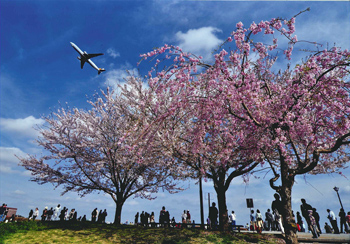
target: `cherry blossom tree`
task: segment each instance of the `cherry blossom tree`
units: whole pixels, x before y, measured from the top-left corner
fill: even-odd
[[[249,154],[245,154],[242,148],[238,149],[240,137],[236,135],[240,128],[239,124],[231,124],[232,120],[227,117],[218,118],[215,107],[211,110],[202,110],[197,107],[204,104],[209,95],[204,92],[199,96],[195,96],[180,106],[173,106],[176,99],[174,96],[174,91],[165,90],[161,93],[156,93],[160,88],[154,86],[148,90],[147,98],[143,99],[142,109],[139,111],[148,111],[145,115],[149,125],[147,133],[152,146],[155,142],[162,148],[162,152],[167,154],[178,162],[177,168],[182,167],[181,171],[185,171],[187,177],[198,179],[203,178],[212,180],[217,196],[219,212],[219,227],[222,229],[228,229],[228,221],[226,199],[226,193],[229,188],[231,182],[235,177],[244,176],[259,164]],[[217,117],[215,124],[210,119],[214,117]],[[229,129],[233,127],[235,128],[234,133]],[[165,113],[170,115],[164,117]],[[183,93],[187,88],[183,88]]]
[[[190,111],[181,117],[189,116],[194,122],[198,122],[200,126],[194,126],[191,137],[192,151],[213,153],[218,146],[215,139],[207,139],[212,143],[203,143],[207,137],[216,138],[215,130],[211,130],[208,125],[213,125],[217,128],[224,127],[220,131],[227,131],[225,141],[230,151],[245,156],[241,158],[247,160],[247,154],[253,161],[271,165],[276,177],[270,181],[271,187],[280,194],[284,208],[282,214],[286,232],[286,243],[297,243],[297,239],[292,227],[291,194],[295,176],[308,173],[312,174],[334,172],[344,167],[349,157],[347,152],[350,134],[349,119],[350,106],[349,91],[349,76],[350,52],[336,47],[319,51],[319,45],[314,53],[303,60],[292,60],[293,47],[306,43],[299,41],[294,33],[296,16],[288,20],[277,18],[252,24],[246,29],[241,22],[236,25],[236,29],[222,46],[231,45],[229,52],[223,49],[214,54],[214,64],[204,63],[200,57],[184,52],[178,47],[167,45],[141,56],[145,59],[152,58],[156,61],[155,68],[149,71],[150,98],[156,111],[164,106],[168,108],[153,123],[154,128],[159,128],[159,124],[177,114],[179,110]],[[284,70],[277,70],[273,65],[281,58],[280,49],[289,63]],[[217,161],[209,161],[210,166],[218,170],[222,164],[218,156]],[[287,39],[287,47],[280,46],[277,35]],[[166,98],[170,93],[171,103],[165,105]],[[160,68],[163,58],[168,65],[164,68]],[[281,186],[275,186],[276,180],[281,177]],[[266,43],[258,42],[259,38],[265,38]],[[153,130],[147,129],[146,134]]]
[[[138,133],[142,132],[142,126],[139,122],[138,112],[125,102],[121,95],[117,95],[108,91],[89,103],[93,108],[88,111],[76,108],[72,109],[61,108],[46,119],[47,126],[40,129],[41,136],[37,141],[38,145],[46,151],[43,156],[29,155],[20,159],[21,164],[32,173],[32,181],[42,184],[51,183],[57,187],[64,186],[63,194],[70,191],[76,192],[82,196],[94,192],[102,192],[111,196],[116,205],[114,224],[120,224],[123,204],[130,196],[152,199],[151,193],[157,192],[159,188],[165,189],[172,193],[176,192],[181,189],[175,186],[177,173],[167,167],[169,159],[159,153],[156,148],[152,150],[141,150],[144,145],[141,141],[136,146],[133,139],[138,137]],[[136,100],[141,90],[131,92]]]

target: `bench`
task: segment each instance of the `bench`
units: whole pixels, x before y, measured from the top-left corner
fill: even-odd
[[[234,231],[236,227],[237,228],[238,226],[238,232],[240,232],[242,227],[245,227],[242,225],[231,225],[229,226],[233,228]]]
[[[146,227],[163,227],[161,226],[176,228],[197,228],[197,229],[201,228],[202,225],[199,223],[167,223],[163,224],[159,223],[154,222],[156,223],[148,223],[143,226]],[[229,225],[230,230],[232,227],[233,229],[233,231],[237,229],[239,233],[244,226],[242,225]],[[210,225],[208,224],[204,224],[204,228],[208,230],[210,229]],[[136,224],[142,226],[142,224],[140,223]],[[218,229],[218,225],[217,228],[215,229]]]

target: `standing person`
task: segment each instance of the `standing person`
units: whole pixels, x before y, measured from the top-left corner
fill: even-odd
[[[191,223],[191,215],[189,210],[187,210],[186,221],[187,223]]]
[[[36,208],[33,214],[33,220],[34,222],[36,218],[37,218],[39,214],[39,210],[40,209]]]
[[[331,228],[328,224],[328,223],[325,222],[325,224],[324,228],[327,234],[328,233],[332,233],[332,229]]]
[[[303,216],[307,223],[308,229],[309,230],[311,231],[310,226],[310,220],[308,210],[312,210],[312,206],[308,204],[307,204],[305,199],[301,199],[302,204],[300,206],[302,216]]]
[[[66,209],[66,207],[64,207],[61,211],[59,217],[59,218],[61,222],[64,221]]]
[[[173,228],[176,227],[176,221],[174,215],[173,217],[170,222],[171,222],[171,224]]]
[[[150,214],[147,212],[146,211],[144,217],[145,221],[145,225],[148,227],[150,226],[148,225],[150,221]]]
[[[209,217],[211,226],[212,227],[210,228],[215,230],[217,226],[218,209],[216,208],[216,204],[217,203],[213,202],[211,207],[209,209]]]
[[[313,215],[313,210],[308,210],[310,227],[309,227],[313,235],[313,238],[318,238],[319,236],[319,232],[318,234],[317,228],[316,221]]]
[[[145,226],[145,214],[143,210],[140,216],[140,221],[142,226]]]
[[[69,216],[70,212],[69,214],[68,209],[67,207],[65,214],[65,220],[69,220]]]
[[[102,213],[103,213],[102,209],[101,209],[98,214],[97,221],[98,223],[102,223]]]
[[[5,220],[7,215],[7,205],[8,204],[4,203],[3,204],[0,208],[0,222]]]
[[[69,221],[73,220],[74,212],[75,214],[75,209],[74,208],[72,209],[71,210],[69,214],[68,220],[71,220]]]
[[[234,211],[233,210],[229,216],[229,221],[231,225],[231,229],[232,231],[235,227],[236,223],[236,216]]]
[[[263,219],[262,214],[261,214],[259,209],[257,209],[256,214],[256,220],[257,232],[260,233],[262,232],[263,223]]]
[[[33,212],[33,209],[31,209],[29,213],[28,220],[28,221],[32,218],[34,210]]]
[[[102,224],[103,223],[107,222],[105,221],[108,214],[107,215],[107,211],[105,208],[102,214],[102,218],[101,216],[102,220]]]
[[[137,212],[136,216],[135,214],[134,225],[136,225],[138,224],[139,216],[139,212]]]
[[[41,220],[43,223],[46,219],[48,211],[48,207],[45,207],[42,214],[41,219]]]
[[[169,211],[166,211],[165,216],[165,221],[168,227],[169,226],[170,228],[170,215]]]
[[[48,209],[47,220],[50,221],[51,221],[54,211],[53,212],[53,207],[51,207],[49,211]]]
[[[341,208],[339,213],[338,215],[340,219],[340,233],[345,233],[349,232],[348,231],[348,227],[346,219],[346,214],[343,208]],[[344,227],[344,232],[343,231],[343,225]]]
[[[300,232],[305,232],[305,229],[303,227],[303,223],[302,218],[299,211],[297,213],[297,224],[298,224],[300,228]]]
[[[150,219],[151,227],[155,227],[155,216],[154,212],[151,212]]]
[[[267,209],[267,212],[265,213],[265,217],[267,224],[267,229],[269,232],[272,228],[272,224],[274,220],[273,217],[273,216],[270,209]]]
[[[250,219],[251,229],[254,233],[256,222],[256,215],[254,214],[254,210],[251,210]]]
[[[96,217],[97,219],[98,211],[96,207],[92,212],[91,215],[91,220],[92,222],[96,222]]]
[[[159,217],[159,224],[160,222],[161,226],[165,226],[166,219],[166,215],[165,217],[166,213],[165,206],[163,206],[160,212]]]
[[[345,219],[346,219],[346,223],[348,228],[348,233],[350,233],[350,211],[349,211],[346,216]]]
[[[77,220],[77,210],[76,212],[74,208],[74,213],[72,219],[72,221],[76,222]]]
[[[274,218],[277,225],[277,227],[282,233],[283,235],[284,231],[284,227],[283,227],[281,215],[279,213],[277,209],[275,209],[274,212]]]
[[[337,224],[337,220],[335,215],[334,212],[329,209],[327,209],[328,215],[327,217],[330,221],[334,231],[334,234],[340,234],[339,231],[338,225]]]
[[[182,222],[183,223],[185,224],[186,223],[187,215],[186,211],[185,209],[182,215],[181,214]]]
[[[272,202],[271,207],[273,213],[274,219],[273,225],[275,230],[279,229],[278,228],[278,226],[282,225],[282,220],[281,215],[283,210],[283,206],[281,201],[280,198],[279,194],[275,193],[274,196],[275,200]],[[278,220],[275,218],[276,214],[276,212],[279,217],[279,220]]]
[[[57,220],[58,219],[61,208],[60,204],[58,204],[57,207],[55,207],[54,211],[53,220]]]
[[[165,206],[163,206],[161,211],[160,212],[159,219],[159,223],[165,227],[166,226],[170,223],[170,216],[169,212],[165,210]]]

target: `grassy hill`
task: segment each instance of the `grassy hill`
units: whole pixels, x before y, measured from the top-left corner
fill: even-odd
[[[149,243],[170,244],[175,243],[179,244],[190,243],[196,244],[203,243],[238,243],[242,244],[247,243],[265,243],[267,244],[284,243],[284,241],[272,235],[251,233],[222,233],[215,231],[207,231],[195,229],[154,228],[146,228],[126,225],[118,226],[103,224],[96,224],[89,222],[82,223],[80,222],[73,223],[69,222],[59,223],[61,222],[26,222],[8,223],[0,223],[0,243],[57,243],[99,243],[103,244],[112,243]]]

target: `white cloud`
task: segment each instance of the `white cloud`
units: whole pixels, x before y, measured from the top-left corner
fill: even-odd
[[[10,119],[0,118],[0,127],[2,131],[5,131],[13,133],[17,136],[24,137],[29,137],[33,138],[37,137],[40,133],[33,127],[37,125],[39,126],[44,124],[45,122],[46,121],[40,118],[38,119],[32,116],[29,116],[23,119]]]
[[[0,147],[0,172],[6,174],[19,174],[23,176],[30,176],[30,172],[28,171],[22,171],[19,169],[23,169],[18,166],[19,161],[17,157],[16,156],[24,157],[27,155],[23,151],[18,148],[12,147]]]
[[[128,77],[133,76],[138,76],[138,70],[130,65],[131,64],[126,64],[119,68],[115,69],[108,70],[105,75],[104,87],[105,86],[109,87],[116,91],[119,91],[119,85],[124,85],[126,82]],[[144,87],[147,86],[146,82],[145,84],[144,82]]]
[[[318,18],[314,21],[303,22],[300,24],[296,21],[296,33],[299,40],[311,41],[311,42],[315,41],[319,43],[325,45],[328,41],[330,48],[334,45],[339,46],[345,49],[350,47],[350,39],[348,35],[350,31],[350,25],[344,24],[339,24],[339,20],[331,18],[332,14],[331,12],[327,18]],[[327,48],[324,45],[321,49]]]
[[[222,30],[212,27],[203,27],[198,29],[191,29],[184,33],[180,31],[176,33],[175,38],[179,43],[178,45],[185,51],[189,51],[196,55],[200,55],[207,59],[211,56],[211,52],[219,46],[224,41],[219,39],[214,34]]]
[[[18,164],[18,160],[16,156],[14,155],[20,156],[22,157],[26,155],[25,153],[18,148],[10,147],[0,147],[0,161],[2,166],[5,165],[16,165]]]
[[[113,48],[109,48],[107,51],[107,54],[112,57],[115,58],[120,57],[120,53],[118,52]]]
[[[20,190],[16,190],[15,189],[14,194],[20,195],[24,195],[25,193],[25,192]]]

